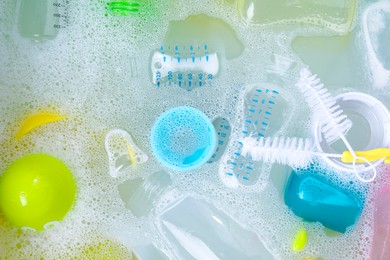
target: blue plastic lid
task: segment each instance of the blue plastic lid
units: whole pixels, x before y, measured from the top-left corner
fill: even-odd
[[[170,109],[159,116],[152,129],[151,138],[151,143],[154,154],[161,163],[168,167],[176,170],[185,171],[194,169],[204,164],[210,159],[214,152],[216,145],[216,135],[214,127],[207,116],[203,112],[191,107],[184,106]]]
[[[298,216],[308,221],[317,221],[322,223],[325,227],[342,233],[346,232],[347,228],[354,225],[359,218],[361,214],[364,202],[352,193],[345,191],[341,189],[333,183],[328,183],[318,177],[321,173],[317,171],[328,171],[325,169],[319,169],[309,168],[292,172],[285,190],[284,197],[285,204]]]

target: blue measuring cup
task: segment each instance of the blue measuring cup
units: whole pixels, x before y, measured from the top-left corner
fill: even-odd
[[[187,171],[197,168],[207,162],[213,154],[216,147],[217,139],[215,129],[208,117],[202,112],[194,108],[186,106],[172,108],[161,114],[156,121],[152,129],[151,136],[151,145],[155,156],[162,164],[174,170]]]

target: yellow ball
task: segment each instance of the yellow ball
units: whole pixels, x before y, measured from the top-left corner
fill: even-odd
[[[57,159],[51,156],[43,154],[31,154],[18,159],[9,166],[0,178],[0,207],[5,217],[9,222],[18,227],[27,227],[42,230],[47,223],[62,220],[74,203],[76,195],[76,185],[72,174],[64,163]]]

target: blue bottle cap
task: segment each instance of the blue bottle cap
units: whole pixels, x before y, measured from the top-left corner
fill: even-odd
[[[161,163],[170,168],[175,170],[186,171],[194,169],[204,164],[210,159],[214,152],[216,145],[216,135],[214,127],[207,116],[199,110],[191,107],[184,106],[170,109],[159,116],[152,129],[151,138],[151,143],[154,154]]]

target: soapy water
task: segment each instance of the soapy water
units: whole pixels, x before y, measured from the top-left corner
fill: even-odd
[[[16,159],[33,152],[47,153],[60,159],[69,166],[77,181],[78,195],[74,209],[55,227],[40,233],[25,231],[21,232],[9,225],[1,214],[0,219],[0,256],[21,259],[41,258],[48,259],[69,258],[83,253],[86,246],[101,238],[123,244],[136,255],[142,256],[141,248],[158,248],[152,252],[173,259],[179,258],[165,238],[154,225],[162,217],[153,210],[138,218],[124,205],[119,188],[126,181],[146,177],[163,168],[153,155],[150,146],[150,131],[156,118],[170,107],[190,105],[202,111],[212,120],[222,116],[228,120],[232,131],[228,142],[233,142],[242,128],[242,99],[240,95],[244,87],[254,83],[258,86],[267,81],[265,67],[272,52],[294,59],[298,67],[304,67],[301,58],[292,48],[290,42],[298,35],[331,35],[320,28],[300,28],[283,32],[283,24],[254,27],[243,22],[234,4],[203,0],[190,3],[186,1],[154,1],[152,14],[147,12],[121,17],[105,15],[105,4],[87,2],[69,3],[69,26],[59,30],[56,37],[39,42],[24,39],[18,30],[16,15],[18,9],[10,3],[0,2],[0,83],[2,116],[0,120],[1,138],[1,172]],[[209,203],[220,209],[235,222],[255,233],[275,259],[301,259],[312,257],[327,259],[368,259],[374,220],[372,216],[374,206],[368,198],[362,215],[355,225],[344,234],[337,237],[328,236],[321,224],[304,222],[287,209],[276,186],[283,186],[283,175],[275,184],[270,178],[284,173],[266,164],[261,165],[262,177],[255,181],[261,183],[262,189],[255,190],[248,186],[228,187],[219,179],[218,170],[232,147],[230,143],[219,161],[207,164],[197,170],[185,173],[169,172],[173,186],[177,186],[185,193],[195,193],[207,198]],[[242,52],[233,51],[233,47],[226,44],[224,52],[210,51],[221,57],[234,53],[228,58],[221,58],[223,65],[212,85],[187,91],[174,87],[156,88],[150,75],[151,56],[165,39],[170,21],[184,21],[192,15],[201,13],[222,20],[236,35],[245,48]],[[103,144],[109,129],[126,129],[133,141],[150,159],[137,167],[131,167],[115,179],[110,176],[108,158]],[[291,112],[291,118],[285,127],[274,126],[276,135],[309,137],[311,133],[310,114],[304,100],[292,86],[283,86],[283,91],[292,95],[296,108],[281,109],[281,115]],[[19,141],[12,139],[24,115],[48,106],[54,107],[70,116],[69,120],[48,125],[33,132]],[[387,182],[385,168],[378,168],[378,178],[371,184],[362,184],[350,174],[331,173],[322,177],[357,194],[373,196],[377,188]],[[389,92],[386,86],[380,90],[374,89],[368,73],[363,70],[354,81],[361,83],[329,88],[333,95],[350,91],[358,91],[370,94],[389,106]],[[307,229],[308,243],[301,252],[291,252],[291,241],[302,224]],[[368,1],[359,1],[352,28],[363,34],[363,14],[372,4]],[[366,42],[349,47],[362,57],[367,54]],[[184,46],[206,44],[210,47],[210,42],[192,40]],[[126,65],[133,64],[135,56],[137,61],[136,72]],[[174,232],[178,224],[163,227]],[[168,206],[176,199],[168,198],[163,203]],[[176,232],[176,238],[186,234]],[[280,117],[271,117],[278,123]],[[128,164],[130,156],[123,157]],[[118,229],[126,232],[122,237]],[[274,108],[279,110],[277,101]],[[379,38],[378,44],[385,40]]]

